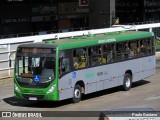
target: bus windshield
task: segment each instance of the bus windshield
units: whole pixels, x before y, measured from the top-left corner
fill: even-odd
[[[53,57],[40,56],[36,56],[32,55],[34,56],[17,56],[16,63],[16,77],[19,83],[25,84],[28,85],[38,85],[42,84],[49,83],[53,80],[54,80],[55,76],[55,58]]]

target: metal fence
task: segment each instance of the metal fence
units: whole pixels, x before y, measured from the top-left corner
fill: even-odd
[[[0,79],[13,76],[13,72],[15,57],[16,50],[18,45],[28,43],[34,42],[32,41],[29,42],[21,42],[9,44],[1,44],[0,47]],[[9,67],[9,60],[11,60],[12,67]]]
[[[23,44],[35,42],[41,42],[48,39],[52,39],[57,40],[63,38],[77,36],[79,36],[91,34],[99,34],[108,32],[112,32],[128,30],[145,30],[152,31],[153,28],[158,28],[160,27],[160,23],[153,23],[151,24],[133,25],[120,25],[114,26],[110,28],[99,29],[91,30],[87,30],[71,32],[57,33],[48,34],[44,35],[37,35],[25,37],[21,37],[11,38],[0,39],[0,79],[10,77],[14,76],[13,75],[13,71],[14,65],[15,53],[18,45]],[[12,67],[10,69],[9,65],[9,61],[11,58],[12,63]]]
[[[69,32],[74,31],[87,30],[90,28],[86,27],[82,27],[80,28],[74,28],[66,29],[52,30],[43,31],[35,32],[23,33],[15,34],[1,35],[0,34],[0,39],[11,38],[20,37],[31,36],[40,35],[44,34],[42,35],[47,34],[60,33],[68,31]]]

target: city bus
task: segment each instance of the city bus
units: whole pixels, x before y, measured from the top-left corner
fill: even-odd
[[[67,99],[71,98],[73,102],[77,103],[81,101],[82,95],[84,95],[99,91],[118,86],[122,86],[123,89],[127,91],[132,87],[132,83],[143,79],[152,76],[155,72],[155,52],[154,35],[152,32],[134,31],[125,31],[121,32],[115,32],[99,34],[93,34],[60,39],[58,40],[53,39],[45,40],[43,42],[19,45],[17,48],[15,61],[14,74],[14,91],[16,98],[23,100],[35,100],[54,101],[58,101]]]

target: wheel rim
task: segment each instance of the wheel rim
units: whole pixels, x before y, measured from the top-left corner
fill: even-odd
[[[75,98],[80,98],[80,90],[78,89],[76,89],[74,93]]]
[[[129,88],[131,84],[131,82],[129,78],[127,78],[126,81],[126,87]]]

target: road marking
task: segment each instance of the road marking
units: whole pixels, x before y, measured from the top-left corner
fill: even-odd
[[[160,99],[160,96],[151,96],[153,97],[149,97],[144,100],[155,100]]]

